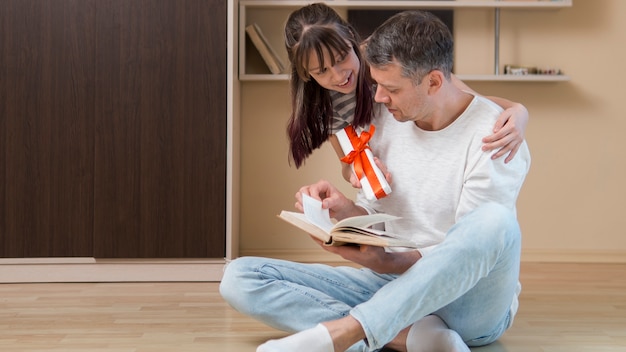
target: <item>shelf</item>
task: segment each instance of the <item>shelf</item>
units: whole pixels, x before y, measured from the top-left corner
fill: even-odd
[[[240,74],[239,76],[239,80],[242,81],[285,81],[289,80],[289,75],[287,74]]]
[[[463,81],[503,82],[560,82],[569,81],[571,77],[564,75],[512,75],[502,74],[498,75],[478,74],[461,74],[456,76]],[[240,81],[285,81],[289,80],[289,75],[283,74],[278,75],[270,74],[249,74],[247,75],[240,75]]]
[[[332,7],[369,8],[375,9],[380,8],[437,8],[442,9],[451,8],[540,8],[544,9],[549,8],[560,8],[572,6],[572,0],[515,1],[503,0],[452,0],[430,1],[406,1],[344,0],[328,0],[324,2]],[[253,7],[298,7],[306,5],[311,1],[291,0],[243,0],[239,2],[240,6]]]
[[[569,81],[571,77],[564,75],[510,75],[506,74],[492,75],[465,75],[461,74],[456,76],[463,81],[473,81],[496,82],[558,82]]]
[[[569,81],[570,77],[563,75],[529,75],[521,76],[500,74],[500,50],[499,46],[500,36],[500,11],[506,9],[529,9],[546,10],[572,7],[572,0],[542,0],[536,1],[510,0],[459,0],[421,1],[401,1],[393,0],[387,1],[365,0],[326,0],[326,4],[336,9],[440,9],[475,8],[492,9],[495,15],[494,30],[494,69],[492,74],[458,75],[463,81],[522,82],[556,82]],[[265,65],[255,53],[247,55],[249,49],[246,44],[245,26],[251,22],[258,21],[275,49],[278,48],[280,55],[286,62],[286,54],[282,40],[282,28],[270,18],[278,13],[279,18],[286,18],[291,11],[311,3],[307,0],[239,0],[239,81],[285,81],[289,79],[289,74],[274,75],[265,70]]]

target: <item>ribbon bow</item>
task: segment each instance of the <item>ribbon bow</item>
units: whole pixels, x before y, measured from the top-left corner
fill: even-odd
[[[362,131],[360,137],[356,132],[353,126],[349,124],[344,130],[351,143],[353,150],[339,160],[345,163],[353,164],[355,174],[360,181],[365,175],[371,186],[377,199],[384,198],[386,194],[375,172],[372,164],[367,156],[366,151],[369,147],[368,143],[375,131],[375,126],[371,125],[369,131]]]

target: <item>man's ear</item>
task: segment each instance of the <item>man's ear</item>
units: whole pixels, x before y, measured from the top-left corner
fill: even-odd
[[[429,87],[438,87],[442,85],[445,78],[442,72],[438,70],[432,70],[428,75],[429,83]]]
[[[433,70],[426,77],[429,89],[430,90],[428,91],[433,93],[438,91],[442,86],[445,79],[445,77],[441,71],[437,70]]]

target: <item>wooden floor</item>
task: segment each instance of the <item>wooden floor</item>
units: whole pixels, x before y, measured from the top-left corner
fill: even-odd
[[[217,283],[69,283],[65,284],[0,284],[0,352],[31,351],[85,351],[134,352],[187,351],[254,352],[257,345],[270,338],[282,337],[286,334],[267,327],[232,310],[219,296]],[[489,346],[472,349],[479,352],[587,351],[591,352],[626,351],[626,264],[554,264],[524,263],[522,267],[521,279],[523,286],[520,309],[514,325],[499,341]]]

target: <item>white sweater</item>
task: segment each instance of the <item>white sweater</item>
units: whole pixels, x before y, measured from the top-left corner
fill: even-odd
[[[392,193],[383,199],[368,202],[360,192],[356,203],[371,212],[383,212],[403,217],[386,225],[386,230],[410,238],[422,246],[421,251],[425,256],[433,245],[442,242],[447,232],[458,219],[478,206],[487,202],[496,202],[514,210],[517,197],[530,165],[530,153],[524,141],[514,159],[505,165],[503,157],[494,160],[490,159],[492,152],[482,152],[482,138],[491,134],[496,120],[502,111],[500,107],[483,97],[475,97],[467,108],[450,126],[438,131],[426,131],[419,128],[412,122],[398,122],[383,105],[373,122],[377,129],[370,142],[371,150],[387,167],[392,176]]]

